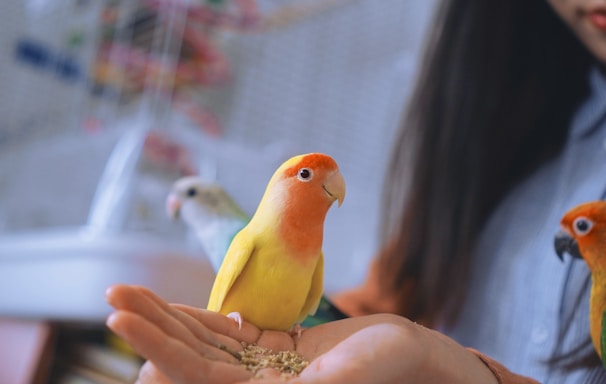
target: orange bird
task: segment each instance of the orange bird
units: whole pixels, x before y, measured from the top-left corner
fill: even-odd
[[[606,308],[606,201],[592,201],[577,206],[568,211],[561,220],[562,231],[557,234],[555,240],[556,253],[562,259],[564,253],[569,253],[571,256],[584,259],[591,272],[592,285],[591,285],[589,314],[590,320],[590,334],[595,350],[604,362],[606,345],[603,325],[606,319],[604,315]]]

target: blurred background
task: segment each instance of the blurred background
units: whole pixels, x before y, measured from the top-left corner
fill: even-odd
[[[330,209],[325,228],[325,286],[328,294],[360,283],[377,246],[379,205],[385,167],[395,129],[413,82],[425,32],[428,27],[435,0],[6,0],[1,3],[0,54],[0,334],[6,341],[0,349],[0,383],[52,382],[65,383],[130,383],[140,361],[122,344],[104,331],[102,324],[109,311],[103,297],[105,287],[117,282],[146,285],[168,300],[204,306],[214,276],[201,246],[185,225],[167,218],[164,203],[173,181],[187,175],[197,175],[223,186],[248,214],[252,214],[273,171],[286,159],[298,153],[323,152],[335,157],[347,182],[347,197],[342,207]]]

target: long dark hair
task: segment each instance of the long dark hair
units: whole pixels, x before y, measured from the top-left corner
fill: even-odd
[[[471,254],[480,230],[495,207],[511,187],[561,150],[575,109],[588,93],[587,75],[593,58],[553,11],[546,0],[482,1],[448,0],[437,11],[418,79],[400,128],[388,172],[384,199],[385,247],[378,264],[385,290],[398,298],[400,314],[428,324],[438,320],[454,323],[468,287]],[[401,295],[401,288],[405,283],[414,288]]]

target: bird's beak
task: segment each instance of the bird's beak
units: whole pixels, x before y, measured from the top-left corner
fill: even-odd
[[[342,175],[338,169],[329,176],[323,185],[323,187],[327,194],[334,200],[338,200],[338,206],[340,207],[345,197],[346,188],[344,179]]]
[[[181,200],[174,194],[172,193],[167,197],[165,206],[167,215],[172,219],[178,219],[180,215],[181,204]]]
[[[563,261],[564,253],[568,253],[572,256],[576,258],[582,258],[577,242],[565,231],[561,230],[556,235],[554,241],[554,245],[557,256]]]

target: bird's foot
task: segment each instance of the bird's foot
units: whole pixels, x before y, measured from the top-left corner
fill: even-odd
[[[232,312],[226,315],[226,316],[231,319],[235,321],[238,325],[238,330],[241,330],[242,326],[242,322],[243,320],[241,314],[238,312]]]
[[[299,339],[304,329],[301,325],[297,323],[292,328],[289,333],[290,333],[291,337],[294,337],[296,334]]]

